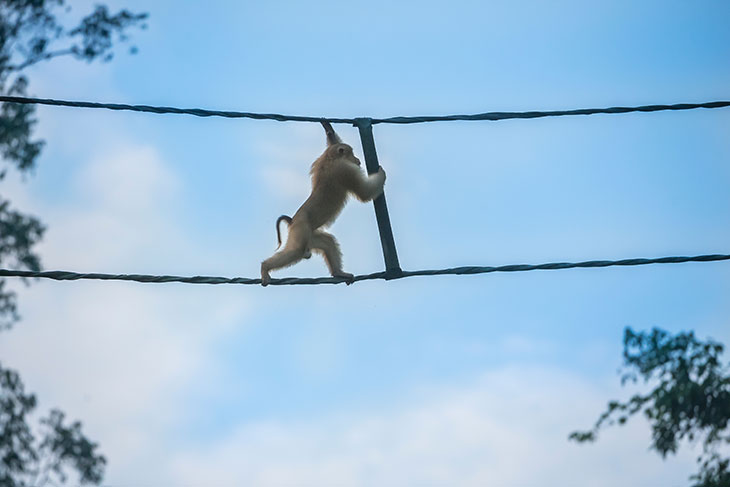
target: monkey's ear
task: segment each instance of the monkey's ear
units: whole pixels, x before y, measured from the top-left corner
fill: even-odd
[[[321,123],[324,128],[326,133],[328,147],[329,146],[343,142],[334,130],[329,121],[321,120]]]

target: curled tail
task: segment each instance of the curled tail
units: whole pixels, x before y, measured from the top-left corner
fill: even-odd
[[[282,215],[277,219],[276,223],[276,227],[278,244],[277,249],[281,246],[280,225],[281,220],[282,221],[286,221],[287,225],[291,225],[292,219],[292,218],[286,215]]]

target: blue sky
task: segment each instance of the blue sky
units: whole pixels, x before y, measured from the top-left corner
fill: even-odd
[[[684,485],[694,466],[691,447],[664,461],[648,450],[649,430],[640,418],[620,430],[606,431],[596,445],[568,444],[567,433],[591,425],[608,399],[629,395],[617,385],[623,327],[685,329],[729,343],[730,271],[727,262],[375,281],[349,286],[281,287],[154,285],[102,282],[38,282],[20,289],[24,320],[0,342],[4,362],[18,368],[44,407],[58,406],[81,420],[109,458],[108,485],[637,485]],[[124,1],[109,5],[150,12],[149,29],[134,35],[138,55],[119,54],[111,64],[88,65],[60,59],[33,69],[31,93],[41,97],[345,117],[467,113],[713,101],[730,97],[730,4],[710,1],[686,2],[220,2]],[[386,193],[401,265],[407,269],[727,253],[730,247],[730,110],[720,109],[497,122],[462,122],[374,127],[379,157],[388,174]],[[325,146],[318,125],[40,107],[38,134],[48,141],[33,178],[5,181],[3,191],[21,208],[37,213],[50,227],[40,249],[47,270],[257,276],[259,263],[275,249],[274,219],[292,213],[309,193],[308,167]],[[346,271],[377,272],[383,265],[372,206],[352,202],[332,228],[343,248]],[[320,276],[327,270],[316,257],[277,275]],[[340,125],[335,128],[362,155],[356,129]],[[87,11],[93,2],[74,2],[74,13]]]

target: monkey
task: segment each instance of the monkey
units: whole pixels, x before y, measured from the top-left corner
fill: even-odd
[[[354,155],[352,147],[342,141],[329,122],[321,121],[326,133],[327,147],[321,156],[314,161],[310,171],[312,186],[311,194],[292,217],[281,215],[276,222],[277,238],[280,248],[281,244],[280,223],[285,222],[289,229],[285,247],[261,263],[261,284],[266,287],[270,281],[270,271],[287,267],[310,257],[315,252],[322,255],[332,277],[343,277],[348,285],[354,282],[354,275],[343,271],[342,266],[342,255],[339,244],[332,234],[321,229],[332,224],[346,204],[348,195],[352,194],[362,202],[371,201],[383,192],[386,175],[381,166],[375,174],[367,175],[362,172],[360,160]]]

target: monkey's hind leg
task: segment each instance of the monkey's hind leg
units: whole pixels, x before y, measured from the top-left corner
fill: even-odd
[[[312,250],[322,254],[325,260],[327,266],[332,276],[345,278],[348,285],[354,282],[354,275],[343,271],[342,268],[342,254],[338,243],[334,236],[321,230],[316,230],[312,237],[311,246]]]
[[[291,225],[285,248],[275,254],[261,263],[261,280],[263,286],[267,286],[271,278],[269,272],[273,270],[279,269],[290,266],[303,259],[311,257],[310,244],[310,240],[311,230],[301,225]]]
[[[305,255],[305,248],[303,245],[302,247],[290,249],[285,249],[276,253],[268,259],[262,262],[261,267],[261,284],[266,287],[269,283],[271,278],[269,272],[275,270],[290,266],[303,259]]]

